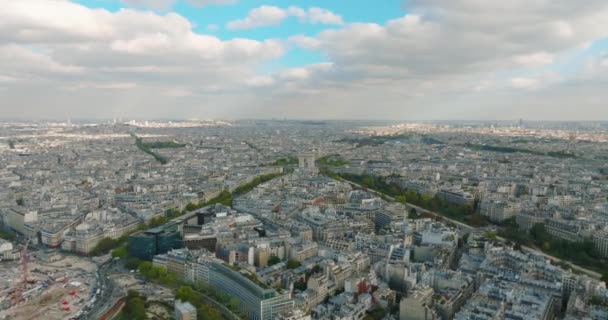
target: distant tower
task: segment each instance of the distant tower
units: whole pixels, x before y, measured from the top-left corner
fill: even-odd
[[[524,120],[521,118],[520,118],[518,123],[518,127],[520,128],[524,128]]]
[[[298,156],[299,162],[299,168],[304,169],[315,169],[316,167],[315,160],[316,162],[316,157],[314,153],[304,153],[306,154],[301,154]]]

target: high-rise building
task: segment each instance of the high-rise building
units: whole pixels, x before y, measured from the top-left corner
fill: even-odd
[[[596,249],[602,257],[608,257],[608,232],[604,231],[600,231],[602,232],[595,233],[593,237],[593,241]]]
[[[209,284],[216,288],[221,288],[224,293],[239,300],[239,305],[241,309],[250,320],[272,320],[279,314],[293,310],[294,304],[288,294],[280,294],[274,289],[265,287],[265,285],[255,282],[249,279],[242,274],[215,260],[209,269]]]
[[[144,260],[151,261],[154,255],[166,253],[171,250],[183,247],[183,243],[180,235],[178,231],[170,226],[166,227],[162,227],[141,231],[129,236],[128,245],[129,256]]]

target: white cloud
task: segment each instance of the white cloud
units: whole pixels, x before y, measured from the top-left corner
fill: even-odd
[[[310,71],[305,68],[291,68],[293,69],[288,69],[284,71],[279,75],[281,79],[286,80],[302,80],[307,79],[310,75]]]
[[[235,39],[224,41],[212,36],[194,33],[190,22],[178,14],[170,13],[162,15],[125,9],[114,12],[98,9],[91,9],[66,1],[20,0],[6,4],[0,12],[0,74],[9,79],[25,79],[33,83],[49,82],[54,86],[76,87],[77,82],[91,84],[80,88],[117,89],[134,89],[127,86],[136,82],[140,88],[165,82],[175,85],[182,83],[187,86],[213,81],[215,88],[239,87],[243,78],[255,76],[257,64],[283,56],[285,48],[280,40],[259,41],[247,39]]]
[[[156,10],[163,11],[167,10],[172,7],[176,0],[120,0],[121,3],[132,7],[144,8],[148,8]]]
[[[310,8],[306,10],[299,7],[291,6],[285,9],[274,6],[264,5],[257,8],[252,9],[245,18],[231,21],[227,23],[226,27],[231,30],[239,30],[250,29],[265,26],[276,26],[282,23],[287,17],[295,17],[302,23],[336,25],[341,25],[344,23],[341,17],[328,10],[315,7]]]
[[[246,80],[245,83],[250,86],[255,87],[261,87],[270,86],[276,83],[273,77],[269,76],[255,76],[251,78]]]
[[[515,57],[514,60],[516,63],[527,66],[535,67],[547,65],[553,63],[554,59],[553,55],[545,52],[539,52],[531,54],[521,55]]]
[[[221,5],[234,4],[238,2],[238,0],[186,0],[186,2],[199,7],[210,5]]]
[[[166,88],[162,90],[162,94],[165,96],[172,97],[186,97],[193,96],[194,94],[190,89],[184,88]]]
[[[95,85],[95,87],[105,89],[123,89],[121,90],[128,89],[132,89],[137,87],[137,84],[133,82],[125,82],[123,83],[117,83],[99,84]]]
[[[266,6],[266,5],[251,10],[246,18],[238,20],[231,21],[227,24],[227,28],[232,30],[249,29],[258,27],[263,26],[271,26],[278,25],[288,16],[286,11],[280,8],[273,6]]]
[[[118,0],[123,4],[133,7],[140,8],[147,8],[160,11],[165,11],[171,8],[178,0]],[[193,6],[198,7],[202,7],[210,5],[219,5],[234,4],[239,0],[185,0],[185,2]]]
[[[514,0],[501,2],[469,0],[408,0],[405,4],[407,15],[382,23],[344,23],[327,12],[297,7],[277,8],[246,17],[236,29],[280,23],[290,18],[303,23],[324,23],[340,25],[313,35],[294,35],[285,39],[254,40],[237,38],[223,40],[211,35],[194,32],[193,23],[177,13],[161,14],[128,9],[113,12],[85,7],[66,0],[21,0],[6,2],[0,12],[0,88],[2,95],[0,114],[5,116],[32,115],[40,117],[62,115],[84,116],[211,117],[271,117],[277,114],[287,117],[320,118],[364,118],[419,119],[523,117],[608,118],[608,109],[601,103],[608,100],[607,60],[593,53],[589,63],[572,63],[587,67],[586,73],[572,72],[560,77],[554,64],[587,55],[570,55],[572,51],[581,52],[598,40],[608,36],[608,3],[603,0],[570,1],[566,0]],[[283,60],[277,61],[289,48],[286,44],[315,51],[327,59],[327,63],[282,67]]]
[[[313,7],[308,10],[307,18],[310,23],[315,24],[339,25],[341,25],[344,23],[341,16],[337,15],[330,11],[322,8]]]
[[[513,87],[517,89],[528,89],[528,90],[532,89],[536,89],[540,86],[540,82],[538,79],[530,78],[512,78],[510,82]]]

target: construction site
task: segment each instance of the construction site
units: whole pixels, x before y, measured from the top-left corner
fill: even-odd
[[[0,261],[0,319],[22,320],[37,319],[71,319],[78,316],[84,309],[91,306],[99,292],[96,287],[97,281],[96,277],[97,265],[88,258],[62,254],[57,252],[28,251],[26,243],[21,250],[19,261]]]

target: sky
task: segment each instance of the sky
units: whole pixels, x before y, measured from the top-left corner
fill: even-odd
[[[0,8],[0,118],[42,119],[93,118],[160,119],[271,119],[469,120],[608,120],[608,0],[405,0],[81,0],[5,0]]]

